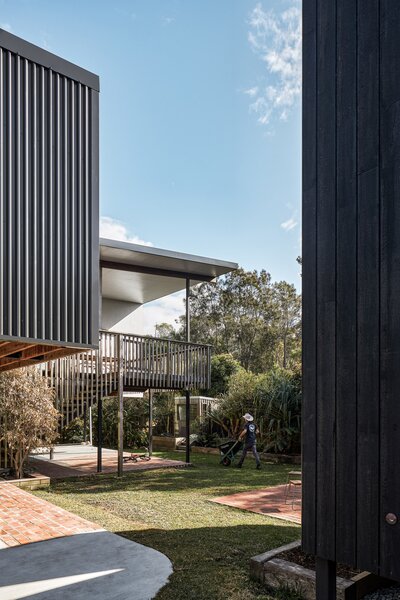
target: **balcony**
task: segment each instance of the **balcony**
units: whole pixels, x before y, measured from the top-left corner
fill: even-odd
[[[206,389],[210,388],[211,364],[211,346],[152,337],[101,331],[100,336],[99,349],[86,351],[49,362],[46,368],[51,384],[55,388],[58,408],[62,415],[61,426],[65,426],[73,419],[83,415],[86,409],[96,403],[99,397],[113,396],[118,392],[120,377],[124,391],[165,390],[187,390]]]

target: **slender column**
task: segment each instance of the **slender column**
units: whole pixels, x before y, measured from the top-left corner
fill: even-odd
[[[336,564],[335,562],[316,557],[316,600],[336,600]]]
[[[123,405],[123,337],[119,334],[117,339],[118,349],[118,396],[119,400],[118,415],[118,475],[119,477],[123,475]]]
[[[99,348],[97,352],[96,363],[96,368],[97,372],[95,381],[96,385],[97,407],[97,472],[102,472],[102,446],[103,442],[102,421],[103,418],[102,411],[103,378],[102,350],[101,339],[99,341]]]
[[[153,439],[153,431],[152,427],[153,421],[153,391],[150,387],[149,392],[149,420],[148,441],[148,445],[149,455],[151,458],[153,447],[152,449]]]
[[[91,447],[93,444],[93,431],[92,412],[92,406],[90,406],[89,409],[89,443]]]
[[[97,472],[102,472],[102,399],[101,392],[99,392],[99,396],[97,402]]]
[[[84,417],[83,422],[84,420],[83,427],[83,442],[86,443],[87,441],[87,406],[86,401],[85,399],[84,408]]]
[[[187,353],[186,362],[186,380],[187,386],[185,390],[186,404],[186,463],[189,464],[190,462],[190,393],[188,385],[189,365],[188,363],[189,359],[189,353]],[[186,316],[186,341],[190,343],[190,280],[188,277],[186,280],[186,296],[185,300]]]

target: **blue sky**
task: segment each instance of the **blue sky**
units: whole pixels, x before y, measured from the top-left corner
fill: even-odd
[[[141,240],[159,247],[235,261],[247,269],[267,269],[275,280],[287,280],[300,288],[299,269],[295,259],[300,254],[301,142],[300,104],[300,59],[299,0],[50,0],[0,0],[0,26],[100,75],[101,191],[102,234],[116,239]],[[171,321],[183,311],[180,294],[148,307],[143,332],[152,333],[155,321]]]

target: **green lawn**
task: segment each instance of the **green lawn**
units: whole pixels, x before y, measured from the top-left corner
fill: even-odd
[[[185,469],[169,469],[128,474],[121,479],[110,475],[71,479],[54,483],[48,491],[36,491],[38,495],[68,510],[97,523],[111,531],[163,552],[171,559],[175,571],[170,582],[156,597],[161,600],[269,600],[273,597],[262,586],[250,581],[248,563],[250,557],[300,537],[300,530],[296,525],[209,502],[212,497],[284,483],[289,466],[263,465],[262,471],[256,471],[254,461],[248,459],[242,470],[220,467],[217,456],[195,454],[193,458],[194,467]],[[181,453],[158,453],[159,456],[182,459]]]

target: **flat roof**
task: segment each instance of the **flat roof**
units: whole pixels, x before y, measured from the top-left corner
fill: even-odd
[[[161,249],[143,245],[100,238],[100,264],[102,271],[102,297],[106,298],[142,304],[185,289],[186,285],[186,278],[190,278],[191,286],[204,281],[210,281],[219,276],[230,272],[238,268],[237,263],[178,252]]]

